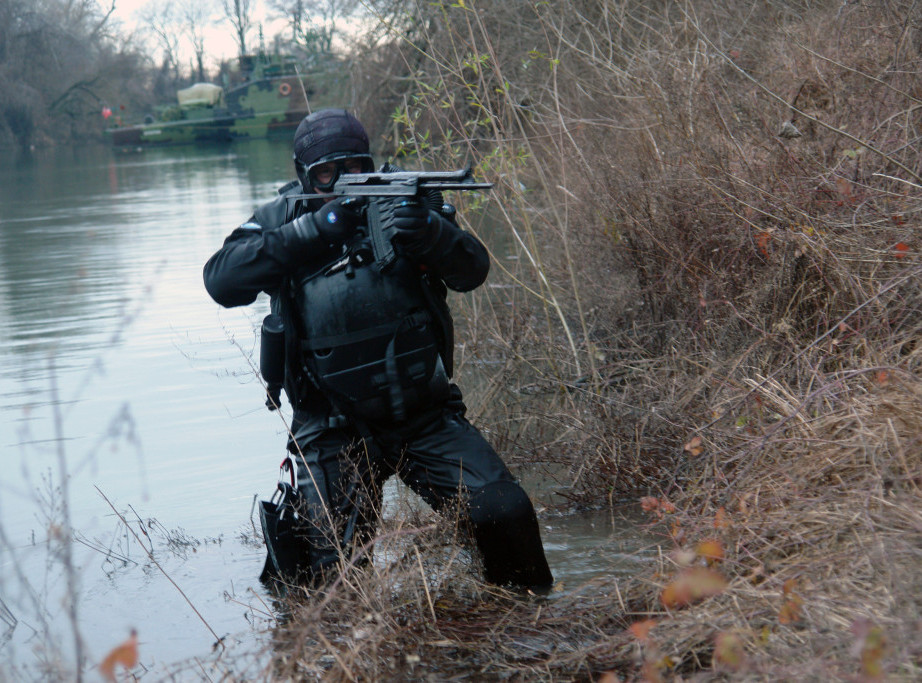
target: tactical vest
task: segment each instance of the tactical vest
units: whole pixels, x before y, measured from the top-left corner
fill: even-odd
[[[416,264],[400,257],[384,273],[374,259],[369,239],[359,234],[347,247],[342,255],[319,269],[299,273],[291,283],[291,293],[298,322],[301,358],[308,375],[334,405],[347,415],[370,421],[403,421],[423,408],[435,406],[445,401],[449,390],[448,373],[439,351],[452,342],[446,339],[444,301],[438,306],[427,280]]]

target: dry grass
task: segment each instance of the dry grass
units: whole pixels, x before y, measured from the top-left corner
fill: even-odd
[[[493,249],[495,286],[457,304],[468,325],[460,368],[486,367],[491,381],[471,393],[474,413],[511,461],[545,464],[571,506],[598,506],[647,494],[675,507],[658,521],[665,539],[657,571],[625,584],[597,584],[546,600],[514,598],[478,584],[468,562],[457,563],[449,541],[415,540],[415,551],[325,600],[299,607],[280,675],[369,680],[476,675],[487,679],[560,680],[679,678],[907,680],[921,676],[922,435],[920,214],[921,16],[911,1],[642,3],[560,0],[529,7],[499,1],[417,6],[412,38],[428,57],[406,59],[421,88],[397,105],[404,147],[443,167],[468,157],[498,186],[484,216],[504,230],[489,234],[486,223],[471,223]],[[721,542],[726,590],[685,609],[664,608],[660,592],[689,564],[703,564],[694,549],[709,537]],[[649,634],[626,628],[654,618]],[[798,129],[796,138],[779,135],[785,122]]]
[[[623,631],[623,625],[608,618],[594,594],[602,585],[585,592],[550,599],[532,594],[519,594],[485,585],[477,579],[474,562],[442,524],[386,529],[377,542],[375,567],[343,574],[332,586],[306,597],[297,591],[276,606],[288,617],[273,635],[276,652],[268,677],[284,680],[314,678],[329,680],[465,680],[473,676],[489,680],[569,677],[578,670],[587,678],[592,670],[588,647],[609,636]]]
[[[724,594],[688,611],[668,613],[659,603],[658,586],[667,582],[675,571],[665,562],[657,585],[639,589],[648,608],[662,615],[652,637],[684,668],[709,667],[717,633],[739,633],[748,650],[743,670],[755,676],[801,676],[820,680],[868,676],[855,650],[864,646],[865,624],[879,625],[889,643],[879,661],[895,679],[918,676],[922,653],[917,637],[922,596],[918,567],[922,545],[922,517],[919,504],[922,480],[922,458],[918,447],[922,415],[922,384],[913,376],[889,377],[884,385],[872,377],[854,375],[826,386],[825,409],[801,408],[782,387],[760,386],[762,424],[742,429],[774,433],[767,439],[755,433],[733,448],[708,447],[698,458],[713,462],[701,468],[701,475],[676,496],[678,510],[665,521],[677,549],[692,549],[699,540],[716,536],[727,550],[723,569],[731,583]],[[736,455],[745,466],[728,477],[725,473]],[[724,509],[722,521],[715,520],[719,507]]]

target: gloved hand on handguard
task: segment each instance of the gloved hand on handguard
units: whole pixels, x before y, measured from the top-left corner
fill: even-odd
[[[443,219],[438,213],[414,201],[406,200],[394,210],[393,228],[395,233],[393,238],[395,242],[405,248],[410,255],[416,256],[426,253],[438,240],[441,232]]]

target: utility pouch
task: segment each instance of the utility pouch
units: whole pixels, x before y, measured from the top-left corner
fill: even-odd
[[[438,406],[448,398],[448,379],[427,314],[420,312],[406,317],[387,333],[332,347],[318,346],[316,342],[305,341],[302,347],[305,364],[320,388],[331,395],[333,402],[350,414],[368,421],[394,420],[399,422],[426,407]]]
[[[267,557],[260,578],[264,582],[274,579],[294,582],[306,567],[310,556],[310,546],[301,511],[303,507],[303,498],[297,485],[295,464],[289,455],[280,465],[280,476],[277,488],[270,500],[259,502],[259,514],[262,531],[267,550]],[[289,481],[283,480],[286,469],[289,474]]]
[[[280,404],[280,392],[284,382],[285,372],[285,325],[280,315],[270,314],[263,319],[260,338],[260,372],[266,383],[268,396],[266,402],[267,407],[271,410],[277,409]]]

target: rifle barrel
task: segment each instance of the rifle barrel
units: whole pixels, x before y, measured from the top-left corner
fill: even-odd
[[[479,183],[474,181],[470,168],[454,171],[416,172],[401,171],[388,173],[377,172],[354,174],[343,174],[335,183],[332,191],[327,194],[307,194],[289,195],[287,199],[295,200],[349,196],[372,197],[415,197],[424,189],[445,190],[488,190],[493,187],[493,183]]]

